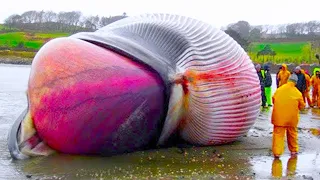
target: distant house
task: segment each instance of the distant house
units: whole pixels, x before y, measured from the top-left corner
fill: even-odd
[[[286,34],[276,34],[262,33],[261,36],[261,38],[266,39],[273,38],[278,39],[283,38],[287,38]]]
[[[313,33],[317,36],[320,36],[320,32],[315,32]]]
[[[270,34],[268,34],[264,32],[262,33],[261,34],[261,38],[265,39],[270,38]]]
[[[285,34],[276,34],[275,33],[274,38],[287,38],[287,35]]]

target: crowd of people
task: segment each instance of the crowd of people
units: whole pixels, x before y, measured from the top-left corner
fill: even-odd
[[[289,71],[286,64],[284,64],[280,67],[276,77],[276,82],[277,88],[281,87],[288,82],[290,76],[293,74],[297,75],[298,79],[296,84],[296,88],[300,91],[303,97],[303,101],[308,104],[309,107],[320,107],[320,98],[318,98],[320,95],[320,71],[315,71],[311,77],[308,71],[303,69],[299,66],[295,67],[292,72]],[[272,92],[271,88],[272,84],[272,80],[270,70],[270,68],[267,64],[262,67],[259,63],[255,66],[260,81],[262,102],[261,107],[272,107]],[[312,99],[310,96],[310,91],[312,91]]]
[[[284,151],[284,139],[287,135],[288,150],[289,149],[292,157],[296,157],[299,151],[298,140],[299,111],[305,108],[306,102],[308,103],[309,107],[320,107],[320,72],[317,70],[314,71],[312,77],[309,75],[308,71],[304,70],[299,66],[295,67],[292,72],[288,71],[287,65],[283,64],[279,69],[279,71],[276,76],[277,89],[272,97],[271,89],[272,81],[269,67],[265,64],[262,69],[260,63],[255,66],[260,81],[261,89],[262,106],[265,107],[274,105],[271,118],[273,126],[272,151],[277,160]],[[312,101],[310,98],[310,91],[312,88]]]

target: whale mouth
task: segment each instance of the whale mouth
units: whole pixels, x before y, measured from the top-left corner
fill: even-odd
[[[21,128],[21,124],[25,117],[28,111],[28,108],[26,108],[20,115],[16,120],[9,131],[8,138],[8,147],[10,154],[13,159],[25,159],[29,157],[20,151],[19,144],[20,140]]]
[[[48,146],[46,144],[39,136],[36,131],[34,127],[32,119],[30,118],[30,114],[28,113],[29,109],[28,106],[20,115],[16,120],[9,131],[8,138],[8,147],[10,154],[13,159],[21,160],[26,159],[32,156],[47,156],[52,154],[56,152]]]

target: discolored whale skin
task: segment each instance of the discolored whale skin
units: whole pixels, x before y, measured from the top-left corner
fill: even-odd
[[[72,38],[60,38],[51,41],[41,48],[33,62],[28,87],[29,106],[34,125],[40,138],[52,148],[60,152],[75,154],[111,154],[134,151],[148,146],[153,138],[159,134],[164,103],[164,85],[159,75],[144,65],[108,50],[84,41]]]

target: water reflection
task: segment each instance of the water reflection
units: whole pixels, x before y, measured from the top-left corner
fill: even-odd
[[[279,159],[273,158],[267,156],[263,157],[256,157],[252,158],[251,162],[253,165],[253,170],[259,175],[258,179],[273,179],[271,178],[280,179],[291,179],[298,179],[306,177],[319,177],[320,169],[320,161],[319,154],[311,153],[309,154],[303,153],[296,156],[283,156]]]
[[[298,157],[296,156],[289,158],[288,162],[287,163],[287,171],[286,173],[287,177],[290,177],[295,175],[296,173],[297,161]]]
[[[320,109],[316,108],[311,108],[311,113],[314,117],[314,119],[319,119],[320,121]]]
[[[279,159],[275,158],[273,161],[272,166],[272,176],[278,178],[282,177],[282,161]]]
[[[310,130],[313,135],[316,136],[320,136],[320,127],[319,129],[315,128],[311,128]]]
[[[274,158],[272,165],[272,176],[275,178],[281,178],[283,173],[283,170],[282,163],[281,159]],[[297,156],[293,156],[292,158],[291,156],[287,162],[286,177],[294,177],[296,173],[297,161]]]

